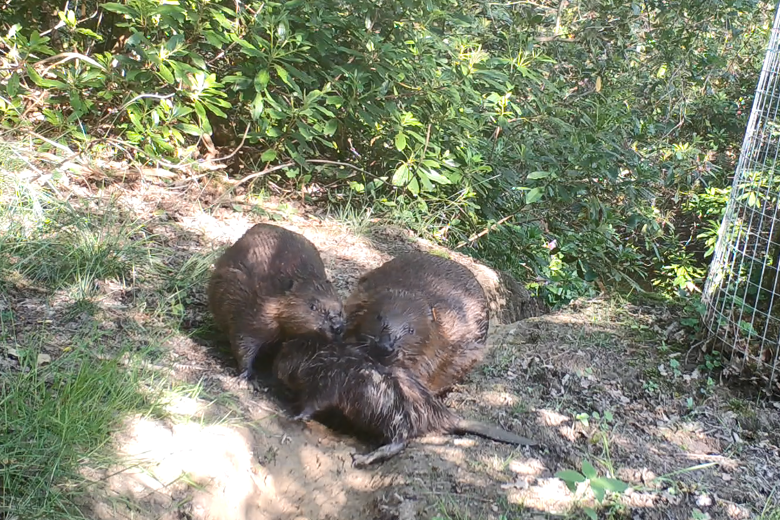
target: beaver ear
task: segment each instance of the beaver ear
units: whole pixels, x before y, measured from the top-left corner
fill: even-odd
[[[355,292],[347,298],[343,305],[344,311],[348,314],[361,315],[364,313],[368,303],[368,299],[367,294]]]
[[[280,282],[281,282],[281,286],[282,290],[286,293],[289,293],[294,288],[295,284],[295,283],[294,279],[290,278],[283,277]]]

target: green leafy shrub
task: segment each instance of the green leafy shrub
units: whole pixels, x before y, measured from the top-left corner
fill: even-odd
[[[625,3],[603,0],[573,4],[553,2],[526,4],[451,0],[222,2],[201,0],[100,2],[92,0],[74,7],[39,0],[42,16],[16,6],[0,12],[4,32],[0,39],[0,124],[13,129],[26,129],[83,147],[95,147],[147,161],[197,161],[206,134],[218,145],[242,145],[260,168],[280,167],[264,178],[301,184],[328,184],[330,203],[348,200],[399,220],[425,234],[451,244],[468,243],[470,251],[516,274],[556,303],[606,286],[689,294],[700,283],[722,207],[721,195],[734,165],[771,20],[769,4],[748,0]],[[332,168],[327,161],[350,164],[349,170]]]

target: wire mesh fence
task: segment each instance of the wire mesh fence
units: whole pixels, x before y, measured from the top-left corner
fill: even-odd
[[[777,391],[780,386],[780,272],[780,174],[777,170],[780,147],[780,31],[780,9],[776,9],[774,22],[770,37],[725,214],[719,230],[719,234],[703,295],[706,310],[704,322],[711,335],[723,348],[724,353],[731,356],[732,365],[742,370],[748,367],[755,376],[763,379]]]

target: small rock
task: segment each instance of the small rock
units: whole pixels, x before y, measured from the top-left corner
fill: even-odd
[[[709,495],[705,494],[701,494],[703,495],[699,495],[696,499],[696,502],[697,506],[702,507],[708,507],[712,505],[712,499]]]

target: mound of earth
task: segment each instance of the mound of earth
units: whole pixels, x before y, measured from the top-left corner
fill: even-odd
[[[84,466],[84,473],[96,484],[82,499],[87,518],[152,520],[485,519],[546,518],[577,511],[580,506],[595,505],[591,490],[582,483],[574,494],[556,474],[560,469],[578,470],[589,460],[602,475],[610,474],[632,485],[630,492],[610,497],[601,511],[602,517],[651,519],[746,518],[764,506],[780,479],[780,416],[773,404],[755,403],[714,382],[697,366],[679,362],[673,367],[663,340],[669,317],[665,310],[613,304],[602,300],[585,301],[551,314],[508,277],[457,253],[444,251],[392,228],[375,228],[362,233],[304,207],[267,203],[259,210],[247,204],[205,211],[198,205],[209,197],[194,182],[179,193],[146,183],[121,192],[120,200],[126,210],[138,216],[160,249],[166,251],[165,268],[170,272],[193,268],[192,259],[212,255],[241,236],[255,222],[269,218],[310,238],[321,251],[329,275],[342,295],[347,295],[363,272],[381,264],[395,253],[412,249],[437,249],[473,269],[490,295],[493,313],[487,359],[446,397],[446,403],[464,417],[487,421],[543,442],[543,447],[513,447],[474,437],[429,436],[412,443],[402,454],[381,466],[363,470],[351,468],[351,453],[368,451],[369,447],[315,423],[291,422],[271,391],[253,392],[237,386],[233,363],[218,340],[193,333],[209,327],[205,295],[206,268],[199,287],[191,288],[182,316],[183,331],[173,331],[165,345],[172,363],[158,367],[172,381],[199,385],[198,398],[174,396],[161,415],[130,418],[112,440],[122,462],[102,473]],[[134,320],[143,327],[151,302],[142,287],[118,290],[106,284],[102,311],[120,327]],[[47,318],[67,331],[75,319],[55,311],[29,315],[30,323]],[[30,297],[17,308],[48,309]]]

